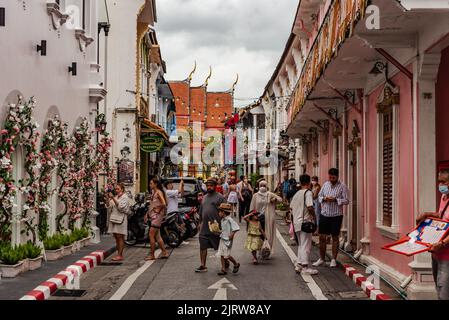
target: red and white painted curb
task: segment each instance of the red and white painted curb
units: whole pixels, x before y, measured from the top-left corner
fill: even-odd
[[[360,273],[354,268],[349,265],[343,265],[345,270],[345,274],[351,278],[356,285],[360,286],[367,295],[371,300],[393,300],[386,294],[385,294],[380,290],[374,286],[371,282],[367,281],[367,277],[366,277]]]
[[[34,289],[30,291],[19,300],[47,300],[56,290],[61,288],[74,281],[74,279],[78,279],[82,274],[95,267],[107,258],[109,251],[94,251],[76,262],[46,281],[42,283]]]

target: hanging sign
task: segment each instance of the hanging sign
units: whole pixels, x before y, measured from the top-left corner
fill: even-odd
[[[164,138],[161,136],[157,135],[153,135],[151,136],[145,137],[141,139],[140,147],[141,151],[148,153],[158,152],[162,150],[164,143]]]

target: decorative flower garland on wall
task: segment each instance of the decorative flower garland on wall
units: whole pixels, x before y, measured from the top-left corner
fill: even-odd
[[[69,139],[67,132],[67,124],[56,117],[50,121],[42,141],[41,153],[37,151],[38,140],[40,135],[37,131],[39,126],[31,117],[36,104],[33,98],[24,103],[20,96],[17,104],[10,104],[5,123],[5,129],[0,131],[0,240],[9,241],[11,237],[11,223],[14,217],[15,197],[18,190],[24,195],[23,207],[18,209],[17,219],[24,223],[25,229],[21,232],[32,233],[33,243],[37,241],[36,228],[40,240],[46,239],[48,232],[48,217],[51,209],[49,203],[52,194],[57,191],[59,199],[65,208],[56,217],[57,232],[64,232],[64,218],[68,215],[68,227],[73,230],[76,221],[83,217],[83,226],[88,225],[89,221],[88,217],[94,208],[94,200],[96,185],[100,172],[106,173],[108,189],[116,183],[116,174],[109,162],[112,141],[105,129],[106,124],[102,115],[102,126],[96,125],[100,122],[97,116],[95,131],[103,136],[94,147],[91,142],[92,137],[87,119],[83,120]],[[21,146],[24,151],[24,160],[25,178],[14,181],[12,158],[17,146]],[[37,224],[28,212],[32,210],[40,216]],[[51,184],[55,170],[59,181],[52,189]]]
[[[57,115],[53,119],[48,121],[48,128],[43,136],[43,139],[41,149],[39,156],[41,165],[39,184],[39,222],[38,227],[39,235],[39,239],[42,240],[46,238],[49,230],[48,221],[48,216],[51,210],[49,203],[49,199],[57,191],[57,186],[52,186],[53,176],[62,159],[62,151],[64,146],[61,146],[61,141],[64,145],[64,134],[66,126],[59,119]]]
[[[5,129],[1,130],[0,161],[0,227],[0,240],[9,240],[10,236],[10,226],[13,216],[13,208],[17,206],[14,202],[17,190],[13,176],[13,167],[11,162],[11,158],[18,145],[23,147],[25,160],[24,166],[27,177],[18,181],[20,191],[25,197],[23,208],[20,208],[22,221],[25,223],[26,233],[32,232],[33,242],[37,241],[36,240],[35,228],[33,224],[34,219],[28,217],[28,211],[37,209],[37,196],[39,189],[39,185],[37,181],[37,173],[40,168],[37,146],[39,135],[37,131],[39,125],[33,120],[32,115],[36,103],[33,97],[26,102],[19,95],[17,104],[10,104],[5,123]]]
[[[83,197],[87,191],[84,191],[86,177],[88,169],[87,167],[91,165],[86,162],[86,159],[91,151],[91,136],[89,130],[87,118],[84,118],[80,125],[76,127],[72,137],[71,138],[71,142],[74,146],[74,151],[71,155],[69,162],[69,177],[65,186],[69,189],[68,198],[69,230],[73,230],[75,226],[75,222],[80,219],[81,219],[86,210],[83,207]]]

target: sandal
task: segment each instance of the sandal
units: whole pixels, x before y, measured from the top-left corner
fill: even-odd
[[[121,256],[116,256],[110,260],[114,261],[123,261],[123,257]]]
[[[168,259],[170,255],[169,253],[168,253],[164,255],[160,255],[159,258],[160,259]]]
[[[233,271],[231,272],[236,273],[239,271],[240,263],[237,263],[235,266],[234,264]]]
[[[223,270],[219,272],[218,271],[217,275],[222,276],[227,275],[227,272]]]
[[[200,273],[207,272],[207,267],[206,267],[201,266],[197,268],[196,267],[195,272]]]
[[[150,255],[144,258],[146,259],[143,260],[147,261],[151,261],[156,259],[155,258],[154,255]]]

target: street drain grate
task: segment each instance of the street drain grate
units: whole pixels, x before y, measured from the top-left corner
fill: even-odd
[[[121,262],[102,262],[102,263],[98,265],[102,266],[118,266],[124,264]]]
[[[62,289],[58,289],[53,295],[53,296],[66,297],[81,297],[86,294],[86,290],[76,290]]]

